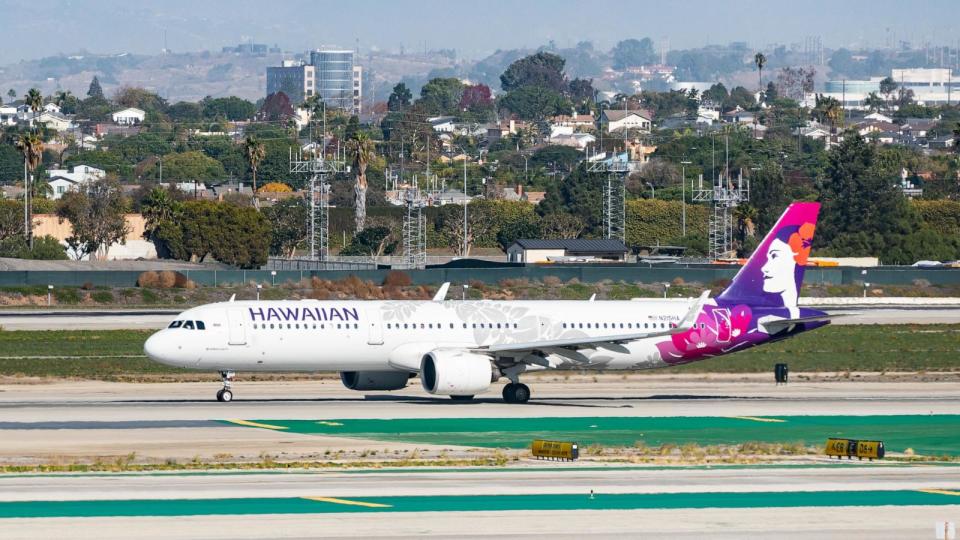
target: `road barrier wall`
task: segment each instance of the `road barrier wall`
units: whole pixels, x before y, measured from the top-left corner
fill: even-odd
[[[518,279],[543,280],[550,276],[566,282],[575,279],[583,283],[595,283],[607,280],[618,282],[660,283],[671,282],[680,277],[684,282],[711,285],[733,278],[739,266],[701,265],[649,267],[634,265],[531,265],[522,267],[486,268],[431,268],[424,270],[406,270],[413,283],[419,285],[437,284],[447,281],[458,283],[479,281],[488,284],[496,284],[505,279]],[[888,285],[909,285],[916,284],[946,286],[960,285],[960,269],[942,268],[877,267],[867,268],[834,267],[830,268],[811,268],[806,271],[805,283],[817,285],[858,285],[868,282],[872,288]],[[274,276],[267,270],[185,270],[179,271],[200,286],[233,286],[252,283],[279,284],[317,278],[336,280],[355,275],[361,279],[381,283],[390,270],[278,270]],[[0,287],[45,286],[83,286],[134,287],[141,272],[137,271],[0,271]]]

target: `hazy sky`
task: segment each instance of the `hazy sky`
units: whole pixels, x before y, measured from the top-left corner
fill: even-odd
[[[343,0],[338,2],[315,0],[0,0],[0,64],[83,50],[100,53],[129,52],[155,54],[163,48],[165,31],[168,45],[173,51],[214,50],[249,39],[297,51],[324,45],[354,47],[390,49],[452,48],[468,58],[478,58],[496,50],[544,44],[553,38],[562,47],[587,39],[604,49],[625,38],[649,36],[656,41],[667,39],[672,49],[741,40],[756,48],[775,43],[801,42],[805,36],[821,35],[824,46],[882,46],[890,38],[911,41],[916,45],[924,41],[956,44],[960,36],[960,5],[957,0],[805,0],[786,2],[771,0],[714,1],[624,0],[474,0],[466,3],[453,0]]]

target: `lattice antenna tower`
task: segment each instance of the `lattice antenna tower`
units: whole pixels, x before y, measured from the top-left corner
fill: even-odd
[[[410,185],[404,191],[404,196],[405,209],[403,227],[403,266],[410,269],[423,269],[426,265],[426,236],[425,217],[423,213],[423,208],[427,202],[418,186],[418,180],[415,175]]]
[[[710,215],[708,228],[709,246],[709,257],[716,259],[733,257],[733,211],[739,204],[749,201],[749,179],[744,179],[742,169],[735,183],[726,172],[721,172],[711,186],[704,186],[702,174],[700,178],[698,187],[693,192],[693,200],[699,202],[712,202],[712,211]]]
[[[329,257],[329,205],[330,187],[328,179],[328,175],[349,171],[339,153],[333,160],[326,159],[326,128],[325,123],[319,151],[308,154],[304,154],[301,148],[294,153],[292,147],[289,152],[289,170],[291,174],[298,174],[309,175],[309,207],[308,226],[310,235],[309,242],[309,259],[317,261],[327,261]]]
[[[614,158],[610,162],[602,161],[590,163],[587,170],[592,173],[606,173],[606,180],[603,187],[602,199],[603,207],[603,217],[604,237],[611,239],[617,239],[625,243],[625,200],[626,196],[625,181],[630,172],[633,163],[629,161],[618,160]]]

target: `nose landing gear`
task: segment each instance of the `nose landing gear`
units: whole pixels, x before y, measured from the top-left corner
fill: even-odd
[[[223,388],[217,392],[216,396],[218,402],[230,402],[233,398],[233,394],[231,388],[231,384],[234,377],[235,373],[231,371],[221,371],[220,374],[223,384]]]

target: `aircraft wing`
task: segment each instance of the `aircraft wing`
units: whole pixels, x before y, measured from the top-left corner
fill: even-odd
[[[617,344],[649,338],[665,336],[686,332],[691,329],[709,296],[709,291],[704,291],[677,326],[657,331],[601,336],[586,336],[571,338],[566,338],[519,343],[512,343],[496,344],[478,348],[479,351],[495,353],[526,351],[549,348],[569,348],[574,349],[591,348],[605,344]]]

